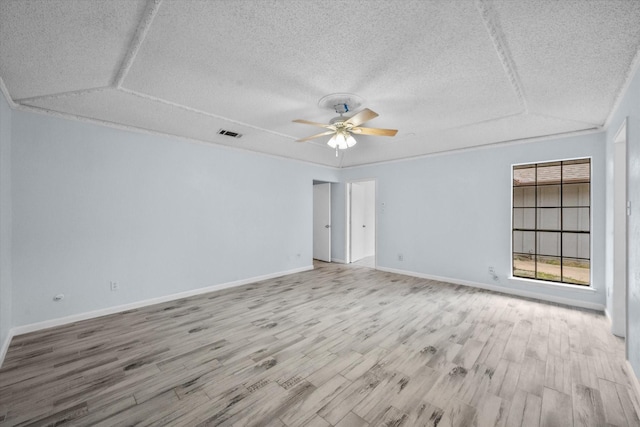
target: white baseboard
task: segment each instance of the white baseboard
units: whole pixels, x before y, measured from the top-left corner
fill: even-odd
[[[12,328],[8,333],[6,340],[2,344],[0,348],[0,367],[2,366],[4,359],[6,355],[12,339],[14,335],[14,332]]]
[[[630,378],[631,386],[635,394],[637,402],[640,404],[640,382],[632,366],[628,360],[625,360],[625,367]],[[636,411],[640,411],[640,408],[636,408]]]
[[[377,266],[376,269],[382,271],[416,277],[431,280],[484,289],[500,293],[536,299],[566,305],[590,309],[598,311],[604,311],[605,307],[601,304],[566,298],[542,294],[497,286],[476,282],[437,276],[421,273]]]
[[[306,271],[313,270],[313,265],[303,267],[240,280],[187,291],[154,298],[92,311],[73,315],[15,327],[11,330],[10,335],[15,336],[44,329],[63,325],[79,321],[85,320],[152,305],[171,301],[188,297],[234,287]],[[4,359],[5,358],[1,358],[0,367]]]
[[[614,326],[613,320],[611,314],[607,309],[605,306],[604,312],[609,324],[610,332],[614,335],[621,338],[626,338],[626,331],[623,330],[622,332],[616,329]]]
[[[336,263],[342,264],[346,264],[346,261],[342,259],[335,258],[331,258],[331,262]]]

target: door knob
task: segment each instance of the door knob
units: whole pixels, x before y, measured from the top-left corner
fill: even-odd
[[[366,228],[366,225],[362,225],[363,228]]]
[[[330,228],[330,225],[325,225],[325,228]]]

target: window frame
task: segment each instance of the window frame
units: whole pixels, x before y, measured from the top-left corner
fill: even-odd
[[[581,157],[565,158],[554,160],[543,160],[511,164],[510,175],[510,235],[510,272],[509,279],[528,282],[535,284],[553,287],[566,287],[583,290],[594,290],[593,281],[593,219],[594,215],[593,182],[593,156],[579,156]],[[588,234],[589,244],[589,284],[582,284],[563,281],[562,270],[562,263],[564,258],[573,259],[587,259],[578,257],[563,256],[564,250],[561,239],[559,245],[559,255],[551,257],[560,258],[561,273],[560,280],[514,275],[514,255],[515,231],[524,231],[514,229],[515,215],[515,209],[514,184],[515,171],[519,167],[549,165],[556,163],[563,167],[565,162],[572,162],[581,160],[588,162],[589,168],[589,204],[588,233],[569,229],[565,232],[562,213],[560,217],[560,228],[556,231],[561,235],[565,233]],[[538,182],[537,175],[533,186],[535,196],[534,215],[536,219],[534,230],[534,240],[536,247],[536,256],[543,256],[537,247],[538,233],[546,230],[538,228]],[[560,193],[560,204],[557,208],[562,212],[564,202],[562,198],[563,194],[561,188]],[[566,185],[562,180],[562,171],[561,169],[560,187]],[[519,206],[525,210],[528,206]],[[574,209],[579,207],[569,206]]]

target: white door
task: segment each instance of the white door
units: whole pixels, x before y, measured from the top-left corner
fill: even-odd
[[[331,262],[331,184],[326,183],[324,184],[317,184],[313,185],[313,258],[327,262]]]
[[[365,257],[365,230],[366,224],[364,224],[365,210],[365,189],[363,185],[359,183],[351,183],[351,190],[350,198],[351,204],[350,216],[351,244],[351,255],[350,262],[355,262]]]

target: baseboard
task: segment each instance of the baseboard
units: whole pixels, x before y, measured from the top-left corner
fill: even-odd
[[[632,389],[635,392],[636,400],[640,405],[640,382],[632,366],[628,360],[625,360],[625,367],[627,371],[631,384]],[[636,408],[636,411],[640,411],[640,408]]]
[[[610,332],[614,335],[621,338],[626,338],[625,334],[627,333],[624,329],[621,334],[620,331],[616,330],[611,314],[605,305],[604,312],[606,317],[609,325]]]
[[[12,339],[14,335],[14,331],[12,328],[8,333],[7,337],[3,343],[2,342],[2,346],[0,349],[0,367],[1,367],[3,363],[9,347]]]
[[[342,259],[335,258],[331,258],[331,262],[336,263],[342,264],[346,264],[346,261]]]
[[[572,306],[600,311],[604,311],[605,307],[601,304],[572,299],[541,294],[497,286],[476,282],[444,277],[409,271],[377,266],[376,269],[382,271],[426,279],[433,280],[460,285],[488,290],[500,293],[541,300],[565,305]]]
[[[235,281],[168,295],[121,305],[106,308],[45,321],[14,327],[11,331],[11,336],[15,336],[62,325],[112,314],[156,304],[167,302],[192,296],[226,289],[275,278],[306,271],[313,270],[313,265],[303,267],[294,269]]]

